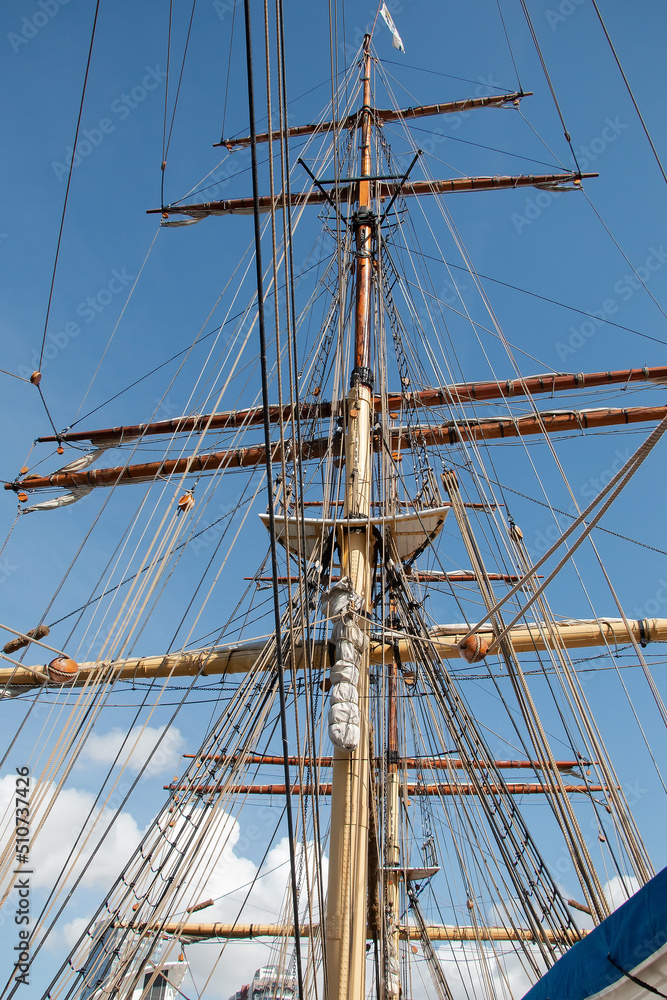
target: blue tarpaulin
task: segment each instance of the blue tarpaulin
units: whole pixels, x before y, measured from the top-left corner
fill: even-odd
[[[626,978],[624,972],[632,973],[667,944],[667,868],[665,868],[557,961],[554,965],[525,996],[522,1000],[586,1000]],[[661,986],[650,976],[647,968],[646,981],[655,988]],[[640,971],[636,977],[643,979]]]

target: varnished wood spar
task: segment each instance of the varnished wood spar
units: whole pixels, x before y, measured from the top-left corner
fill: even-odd
[[[453,445],[460,441],[481,440],[501,440],[532,435],[545,432],[550,434],[574,430],[588,430],[619,425],[661,421],[667,414],[667,406],[625,408],[600,408],[576,411],[548,411],[516,418],[496,418],[450,421],[437,426],[420,428],[420,440],[427,445]],[[15,483],[4,483],[5,490],[29,490],[38,488],[87,486],[98,487],[118,484],[152,482],[158,474],[163,477],[216,471],[221,468],[237,469],[254,467],[265,461],[264,446],[258,445],[245,448],[228,450],[181,459],[77,472],[58,472],[48,476],[27,476]],[[318,438],[303,444],[301,458],[323,458],[329,446],[328,438]],[[392,428],[387,436],[390,450],[405,450],[411,446],[410,435]],[[275,444],[271,461],[281,462],[280,446]]]
[[[87,431],[72,431],[57,435],[46,435],[36,439],[41,443],[73,442],[82,441],[120,443],[151,435],[172,435],[184,433],[199,433],[205,430],[236,430],[241,427],[259,426],[263,424],[263,410],[261,406],[240,409],[213,414],[201,414],[193,416],[183,416],[146,423],[119,426]],[[330,402],[323,401],[318,403],[303,403],[294,413],[295,419],[303,420],[328,418],[331,414],[332,408]],[[289,423],[292,416],[292,407],[288,405],[282,406],[274,405],[269,407],[269,423],[276,424],[280,422]]]
[[[370,115],[374,121],[383,123],[413,119],[429,116],[465,112],[486,107],[501,107],[507,104],[518,102],[524,97],[533,96],[531,92],[516,92],[511,94],[497,95],[461,100],[439,104],[423,105],[399,110],[370,108]],[[255,137],[257,142],[266,142],[270,139],[276,141],[285,136],[289,138],[328,132],[334,129],[359,128],[363,119],[358,111],[342,119],[313,123],[290,127],[283,131],[259,134]],[[223,139],[214,146],[225,146],[229,151],[249,146],[251,142],[250,136],[231,139]]]
[[[203,762],[211,761],[219,763],[224,763],[241,759],[247,764],[283,765],[283,756],[255,754],[244,755],[240,752],[237,756],[184,754],[183,758],[199,760]],[[423,758],[407,757],[400,760],[401,768],[426,770],[433,769],[462,769],[470,766],[455,758]],[[495,760],[494,766],[501,769],[551,769],[551,762],[536,762],[525,760]],[[317,759],[292,757],[287,759],[290,766],[312,767],[317,766],[324,768],[332,766],[333,758],[325,756]],[[556,761],[556,768],[567,771],[593,763],[594,762],[580,761]],[[485,767],[482,762],[474,762],[473,767]],[[379,764],[381,758],[375,758]]]
[[[395,412],[405,406],[406,402],[422,407],[435,407],[444,405],[567,391],[638,382],[667,383],[667,365],[603,372],[568,374],[547,374],[500,382],[486,381],[453,384],[404,394],[392,393],[387,396],[387,410]],[[215,414],[185,416],[142,424],[129,425],[86,431],[66,432],[58,436],[46,435],[36,439],[41,443],[88,441],[120,442],[152,435],[198,433],[204,430],[235,429],[262,424],[263,412],[261,406]],[[330,418],[333,406],[328,400],[317,403],[302,404],[297,415],[303,420]],[[292,410],[289,406],[273,406],[269,408],[270,423],[289,422]],[[382,408],[381,398],[375,395],[373,403],[375,412],[380,412]]]
[[[142,923],[131,926],[139,933],[157,931],[169,935],[174,935],[183,940],[228,939],[278,938],[294,936],[294,926],[282,924],[199,923],[173,922],[151,925]],[[532,941],[536,939],[531,929],[496,926],[477,927],[467,926],[426,925],[427,936],[434,941]],[[584,930],[575,932],[564,929],[558,933],[544,927],[540,936],[542,940],[557,943],[574,943],[589,932]],[[399,929],[399,937],[403,940],[420,940],[420,929],[413,925],[402,925]],[[319,925],[305,924],[300,927],[301,937],[317,936],[320,931]]]
[[[222,793],[229,795],[285,795],[286,788],[285,784],[248,784],[226,785],[223,781],[216,784],[201,785],[193,784],[173,784],[162,786],[166,791],[191,792],[202,795]],[[442,796],[477,795],[479,791],[476,785],[465,783],[461,784],[443,783],[429,784],[407,783],[404,787],[409,795]],[[509,782],[502,786],[492,784],[483,786],[482,791],[486,794],[495,794],[507,792],[513,795],[536,794],[561,794],[559,788],[539,783]],[[332,792],[332,783],[321,783],[317,785],[308,784],[304,785],[296,784],[290,786],[292,795],[312,795],[329,796]],[[608,791],[604,785],[564,785],[565,793],[570,794]]]
[[[127,680],[138,679],[243,673],[249,672],[265,650],[265,643],[256,642],[173,654],[127,659],[108,664],[98,662],[81,664],[74,687],[112,676]],[[568,649],[610,645],[624,645],[631,641],[622,619],[606,619],[559,623],[556,629],[563,647]],[[442,660],[459,658],[458,643],[469,633],[466,625],[439,626],[431,635],[431,647]],[[667,619],[650,618],[639,621],[629,620],[630,628],[637,642],[667,642]],[[42,683],[31,671],[39,670],[46,682],[45,666],[27,669],[10,667],[0,668],[0,686],[38,687]],[[510,637],[516,652],[540,651],[549,648],[538,627],[528,628],[524,626],[511,630]],[[323,669],[329,666],[327,644],[315,642],[311,661],[315,669]],[[391,646],[371,643],[369,660],[373,663],[386,662],[391,653]],[[397,644],[402,663],[412,663],[415,659],[415,646],[402,637]],[[295,668],[303,669],[305,661],[303,647],[296,645]],[[490,644],[494,634],[486,628],[476,633]],[[548,628],[544,626],[544,635],[548,637]]]
[[[557,186],[599,176],[597,173],[584,173],[571,172],[562,174],[499,176],[489,176],[409,182],[400,187],[401,196],[419,196],[439,194],[532,187],[546,187]],[[253,214],[253,198],[235,198],[226,200],[165,207],[161,209],[148,210],[146,214],[183,215],[198,218],[214,215]],[[328,195],[319,189],[307,192],[291,192],[288,198],[282,193],[274,197],[264,196],[259,199],[259,212],[268,212],[273,208],[280,211],[289,205],[297,208],[310,204],[320,205],[328,202]],[[374,181],[376,197],[391,199],[399,190],[398,184],[383,181]],[[342,205],[356,201],[356,184],[338,188],[338,203]]]

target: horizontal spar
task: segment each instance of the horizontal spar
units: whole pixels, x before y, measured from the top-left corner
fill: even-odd
[[[593,373],[547,374],[502,381],[485,381],[453,384],[411,392],[388,394],[386,405],[389,412],[395,412],[408,405],[431,407],[582,389],[639,382],[667,383],[667,366],[648,367]],[[39,443],[53,443],[83,441],[110,443],[128,441],[151,435],[169,435],[254,426],[263,423],[264,413],[262,407],[257,407],[227,411],[221,413],[179,417],[146,423],[42,436],[37,439]],[[294,415],[290,406],[273,405],[268,408],[269,422],[275,424],[279,422],[289,423],[291,419],[328,419],[332,413],[332,402],[325,401],[316,403],[304,403]],[[380,412],[382,408],[381,396],[374,396],[374,411]]]
[[[444,424],[413,429],[392,428],[387,435],[387,446],[392,450],[407,450],[415,441],[429,445],[449,445],[472,440],[501,440],[543,433],[556,433],[571,430],[580,431],[618,425],[661,421],[667,414],[667,406],[625,408],[602,408],[574,411],[547,411],[516,418],[488,418],[448,421]],[[122,484],[151,482],[157,477],[215,472],[220,469],[253,468],[265,462],[265,449],[263,444],[178,459],[78,472],[57,472],[47,476],[26,476],[21,480],[4,484],[5,490],[19,491],[54,487],[103,487]],[[302,459],[323,458],[329,448],[329,439],[322,437],[302,444],[301,455]],[[272,450],[272,462],[282,462],[281,448],[277,443]],[[375,442],[376,449],[380,447],[379,440]]]
[[[294,926],[273,924],[207,923],[188,924],[173,921],[154,925],[143,923],[131,926],[139,933],[157,931],[183,939],[201,940],[209,938],[230,939],[249,939],[261,937],[277,938],[294,936]],[[428,938],[434,941],[536,941],[536,935],[532,930],[524,928],[507,928],[500,926],[477,927],[467,926],[427,925],[425,929]],[[588,932],[563,929],[558,933],[544,927],[539,938],[550,942],[575,942]],[[401,940],[419,940],[421,935],[420,929],[413,925],[401,925],[398,932]],[[300,928],[300,937],[316,936],[321,932],[318,924],[302,924]]]
[[[571,430],[587,430],[623,424],[631,424],[645,422],[660,422],[667,414],[667,406],[620,408],[600,408],[576,411],[545,411],[518,418],[495,418],[461,421],[453,421],[434,427],[427,427],[420,430],[426,444],[455,444],[460,441],[481,440],[494,440],[527,436],[540,433],[556,433]],[[391,447],[395,448],[399,445],[398,432],[392,431]]]
[[[563,174],[466,177],[438,180],[409,182],[404,184],[390,183],[383,181],[373,182],[376,198],[392,198],[398,194],[402,196],[419,196],[474,191],[508,189],[530,187],[554,188],[565,184],[578,183],[585,178],[598,177],[597,173],[584,173],[571,172]],[[184,215],[194,218],[202,218],[212,215],[251,215],[254,210],[253,197],[248,197],[185,205],[167,206],[160,209],[147,210],[147,214]],[[282,193],[275,196],[262,196],[258,199],[259,211],[263,213],[283,209],[288,206],[299,207],[309,204],[322,205],[329,202],[330,194],[322,190],[313,190],[306,192],[293,192],[287,197]],[[356,200],[357,185],[347,185],[336,189],[337,204]]]
[[[283,756],[274,755],[250,754],[245,756],[240,753],[236,756],[183,754],[185,759],[194,759],[204,762],[211,761],[223,763],[241,761],[248,764],[284,765]],[[568,771],[581,766],[587,766],[593,762],[583,761],[556,761],[553,766],[550,762],[534,762],[526,760],[495,760],[494,766],[501,769],[552,769],[554,765],[556,769]],[[463,769],[468,766],[457,758],[424,758],[408,757],[400,759],[400,767],[415,769]],[[289,757],[286,762],[291,766],[313,767],[311,766],[332,767],[334,758],[325,756],[314,760],[307,758]],[[484,767],[483,763],[473,762],[474,767]],[[376,763],[380,763],[381,758],[376,758]]]
[[[513,795],[534,794],[561,794],[561,789],[539,783],[509,782],[502,786],[482,784],[481,789],[472,784],[443,783],[431,784],[408,783],[402,786],[409,795],[442,796],[464,796],[508,793]],[[214,785],[172,784],[163,786],[167,791],[187,792],[203,795],[223,793],[227,795],[250,795],[254,794],[269,795],[286,795],[286,784],[251,784],[229,785],[219,783]],[[332,783],[321,783],[317,785],[309,784],[304,785],[296,784],[290,786],[290,794],[295,795],[315,795],[330,796],[332,792]],[[603,785],[565,785],[563,790],[568,794],[608,791]]]
[[[51,486],[72,488],[79,486],[106,487],[120,484],[153,482],[158,475],[162,478],[219,471],[221,469],[233,469],[254,468],[265,463],[265,449],[263,444],[192,456],[187,458],[74,472],[60,472],[45,477],[27,476],[17,484],[5,484],[5,489],[31,489]],[[325,456],[329,445],[327,437],[304,443],[301,450],[303,459]],[[282,451],[278,442],[272,449],[271,461],[277,463],[282,461]]]
[[[81,664],[74,684],[78,687],[91,682],[114,679],[172,678],[186,676],[203,676],[249,672],[258,662],[266,647],[265,643],[252,642],[179,653],[121,660],[107,664],[98,662]],[[630,637],[622,619],[603,618],[584,621],[562,622],[557,625],[558,638],[564,648],[579,648],[608,645],[612,647],[630,643]],[[422,648],[427,647],[442,659],[459,659],[458,645],[469,633],[467,625],[436,626],[427,640],[419,639]],[[549,625],[529,627],[523,626],[511,630],[510,638],[515,652],[532,652],[554,647],[547,644]],[[47,682],[46,666],[26,668],[0,668],[0,686],[35,687]],[[628,620],[632,634],[637,642],[667,641],[667,619]],[[398,655],[403,663],[415,662],[416,648],[414,643],[397,633]],[[315,669],[326,669],[329,665],[327,644],[315,642],[310,661]],[[389,644],[371,643],[370,658],[372,663],[382,663],[393,654],[393,647]],[[296,669],[303,669],[306,661],[302,645],[296,647]],[[493,631],[481,629],[477,634],[490,645],[493,640]]]
[[[384,123],[414,119],[442,114],[460,113],[487,107],[501,107],[510,103],[517,103],[526,96],[532,96],[531,92],[517,92],[510,94],[498,95],[453,101],[440,104],[422,105],[404,109],[386,109],[370,108],[372,121]],[[287,129],[257,134],[256,142],[276,141],[284,138],[297,138],[302,136],[329,132],[333,130],[356,128],[360,126],[362,119],[362,112],[356,112],[343,119],[326,121],[289,127]],[[252,141],[250,135],[233,139],[223,139],[214,146],[225,146],[229,151],[250,146]]]
[[[411,582],[420,583],[433,583],[450,582],[454,583],[469,582],[476,582],[478,578],[471,572],[453,571],[449,572],[431,571],[412,571],[405,574]],[[518,575],[494,573],[487,573],[484,578],[494,582],[503,582],[516,583],[522,578]],[[290,585],[302,582],[302,578],[298,576],[279,576],[276,581],[280,585]],[[258,584],[263,583],[270,584],[273,580],[273,576],[252,576],[243,578],[247,581],[253,581]],[[329,582],[336,582],[341,577],[331,576]]]

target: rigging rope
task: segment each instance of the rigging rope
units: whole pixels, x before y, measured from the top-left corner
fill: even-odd
[[[41,369],[44,351],[57,268],[62,238],[75,158],[73,153],[70,162],[59,231],[47,307],[38,367]],[[87,86],[94,41],[100,4],[100,0],[97,0],[96,4],[83,84],[72,151],[76,152],[78,138]]]
[[[254,90],[254,74],[252,61],[251,14],[250,0],[244,0],[248,97],[251,143],[251,153],[258,320],[264,425],[264,432],[271,560],[273,584],[276,654],[276,667],[280,706],[281,731],[285,765],[285,803],[288,831],[296,964],[299,1000],[304,1000],[304,988],[299,937],[299,915],[295,847],[291,798],[290,776],[288,763],[289,749],[286,708],[284,670],[281,647],[282,643],[275,514],[272,486],[272,474],[267,353],[264,316],[263,274],[261,252],[261,230],[260,225]],[[271,70],[267,64],[267,78]],[[276,362],[280,367],[280,353]]]
[[[562,126],[564,136],[568,144],[575,164],[577,168],[578,173],[581,173],[575,150],[562,113],[541,49],[526,2],[526,0],[521,0],[521,5],[537,53],[559,118]]]
[[[667,175],[661,161],[647,126],[641,113],[634,95],[620,61],[600,11],[596,0],[592,0],[593,6],[597,15],[608,43],[631,99],[634,107],[649,143],[663,178],[667,183]]]

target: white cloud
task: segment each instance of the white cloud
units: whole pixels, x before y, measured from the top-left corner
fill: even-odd
[[[159,727],[136,726],[128,733],[123,729],[116,727],[103,734],[91,733],[86,741],[79,761],[79,765],[111,765],[120,754],[116,766],[124,766],[133,773],[138,773],[148,761],[144,776],[153,776],[165,772],[172,772],[178,767],[185,744],[185,740],[177,727],[172,726],[167,730],[164,725]]]
[[[30,827],[34,831],[30,856],[33,888],[52,888],[79,834],[85,828],[85,843],[75,864],[75,872],[80,872],[86,863],[91,862],[82,880],[84,886],[106,886],[113,880],[138,844],[142,833],[132,815],[128,812],[94,806],[94,796],[89,792],[73,788],[62,789],[55,798],[55,785],[50,783],[39,788],[39,797],[43,800],[38,804],[37,788],[32,791],[33,808]],[[2,811],[12,802],[15,790],[14,776],[9,775],[0,780],[0,807]],[[93,852],[113,819],[115,823],[102,847],[93,858]],[[50,810],[41,830],[37,833],[42,817],[46,809]]]
[[[604,894],[612,910],[616,909],[624,903],[631,896],[639,890],[640,884],[637,878],[630,876],[613,876],[603,887]]]
[[[75,946],[86,929],[90,920],[90,916],[76,918],[64,926],[62,930],[62,938],[67,949],[70,950]]]
[[[175,920],[189,906],[210,898],[215,899],[215,904],[187,918],[190,922],[271,923],[278,921],[284,904],[289,877],[289,852],[287,838],[282,838],[267,854],[262,870],[265,874],[252,885],[259,871],[257,863],[243,853],[252,852],[254,843],[262,841],[252,825],[241,828],[234,818],[222,812],[215,814],[202,808],[186,822],[181,818],[165,829],[172,843],[188,836],[194,828],[208,825],[200,840],[196,861],[182,884],[174,889],[169,910]],[[210,975],[211,981],[205,995],[213,1000],[226,1000],[242,985],[250,982],[256,969],[265,964],[281,964],[280,951],[285,943],[279,941],[276,952],[266,939],[231,942],[224,947],[220,941],[188,945],[186,951],[194,982],[200,991]],[[87,922],[84,918],[76,918],[63,928],[63,937],[69,947],[77,941]],[[262,813],[261,837],[265,837],[283,810],[266,808]],[[178,942],[165,946],[169,960],[175,960],[181,950]],[[187,997],[194,994],[187,976],[182,988]],[[310,845],[308,862],[312,865],[315,853]],[[323,860],[323,878],[326,885],[327,861]],[[289,942],[285,953],[289,962],[292,946]]]

